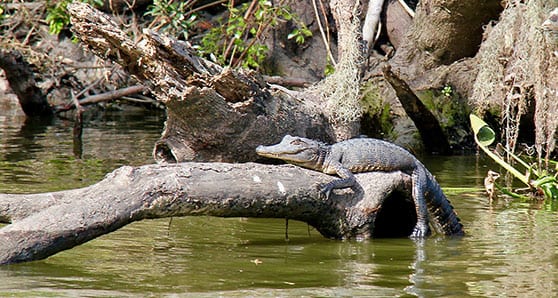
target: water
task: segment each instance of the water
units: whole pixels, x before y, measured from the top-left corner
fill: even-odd
[[[469,236],[460,239],[451,239],[435,236],[419,242],[406,239],[376,239],[368,241],[335,241],[324,238],[304,223],[289,221],[289,242],[284,240],[284,220],[198,217],[148,220],[131,224],[117,231],[41,261],[0,267],[0,296],[43,297],[102,297],[153,296],[157,297],[272,296],[419,296],[423,297],[504,296],[553,296],[557,291],[558,267],[558,217],[556,204],[551,202],[532,203],[501,199],[490,204],[482,190],[482,181],[489,164],[487,160],[473,156],[443,158],[428,158],[423,161],[437,178],[459,214]],[[138,165],[151,163],[151,149],[162,128],[163,115],[137,113],[108,113],[87,124],[84,130],[83,143],[77,155],[71,135],[72,122],[60,120],[40,129],[22,128],[22,116],[0,114],[0,192],[23,193],[73,188],[95,183],[107,173],[124,164]]]

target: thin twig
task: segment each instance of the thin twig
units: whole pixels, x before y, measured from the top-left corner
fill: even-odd
[[[256,33],[256,34],[248,45],[240,55],[239,57],[233,65],[236,67],[239,66],[239,65],[248,52],[248,51],[255,43],[260,38],[263,33],[271,23],[276,16],[274,16],[269,18],[264,24],[260,24]],[[249,9],[245,15],[245,21],[247,22],[249,18],[253,13],[254,7],[251,5]],[[280,1],[278,5],[280,6],[283,5],[283,1]],[[232,58],[235,55],[231,56],[231,60],[232,62]],[[256,4],[257,1],[252,2]],[[248,14],[248,11],[250,11],[250,14]]]
[[[142,85],[136,85],[112,91],[96,95],[90,96],[80,100],[80,105],[91,104],[106,101],[108,101],[119,98],[123,96],[129,95],[142,92],[146,90],[146,87]]]
[[[331,61],[333,66],[335,66],[336,62],[332,54],[331,50],[329,46],[329,40],[326,36],[323,28],[319,14],[317,9],[316,0],[313,0],[312,2],[317,22],[322,38],[323,41],[328,55]],[[325,17],[324,15],[324,19],[326,19]],[[321,0],[320,3],[321,5]]]
[[[415,12],[403,1],[405,0],[398,0],[398,2],[409,15],[410,16],[413,18],[415,17]]]
[[[198,11],[201,11],[212,6],[223,3],[229,1],[227,0],[218,0],[220,1],[216,1],[203,5],[202,5],[196,8],[191,10],[188,12],[188,16]]]
[[[121,97],[133,94],[142,92],[146,90],[146,87],[142,85],[136,85],[116,90],[108,92],[87,97],[79,101],[78,102],[80,106],[113,100]],[[74,103],[64,106],[54,108],[57,113],[67,111],[75,107],[76,105],[76,101],[72,102]]]

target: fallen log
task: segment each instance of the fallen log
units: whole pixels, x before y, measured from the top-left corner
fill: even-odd
[[[303,221],[314,227],[325,237],[337,239],[365,239],[376,236],[409,236],[416,222],[416,216],[410,193],[410,176],[399,172],[374,172],[358,174],[357,179],[360,186],[353,189],[335,190],[327,199],[320,195],[319,189],[321,184],[339,178],[289,165],[274,166],[251,163],[236,164],[218,163],[183,163],[168,165],[150,165],[139,167],[122,167],[109,174],[99,183],[84,188],[50,193],[17,195],[0,194],[0,222],[10,223],[0,229],[0,264],[6,264],[38,260],[81,244],[122,227],[132,222],[152,218],[203,215],[225,217],[285,218]]]

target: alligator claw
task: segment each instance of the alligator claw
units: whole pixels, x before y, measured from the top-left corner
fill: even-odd
[[[409,237],[412,238],[424,238],[430,235],[431,233],[430,227],[418,224],[417,224]]]
[[[326,185],[320,185],[320,191],[319,189],[320,195],[321,197],[325,199],[329,199],[331,192],[333,188],[328,184],[324,184]]]

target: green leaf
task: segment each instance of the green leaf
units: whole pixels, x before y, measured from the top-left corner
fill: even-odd
[[[543,191],[545,197],[549,198],[550,199],[558,199],[558,187],[556,184],[556,182],[549,182],[547,183],[542,184],[538,187]]]
[[[470,114],[470,120],[473,131],[475,137],[478,141],[480,146],[486,147],[492,144],[495,140],[495,133],[488,125],[488,124],[474,114]]]
[[[471,126],[473,130],[474,136],[475,141],[479,146],[487,155],[526,185],[531,187],[528,177],[520,172],[501,158],[501,157],[491,151],[488,147],[490,145],[494,142],[495,138],[495,134],[493,130],[481,119],[474,114],[470,114],[470,120]]]
[[[294,29],[291,33],[288,34],[287,38],[290,39],[291,39],[297,36],[298,34],[299,36],[299,31],[298,29]]]

